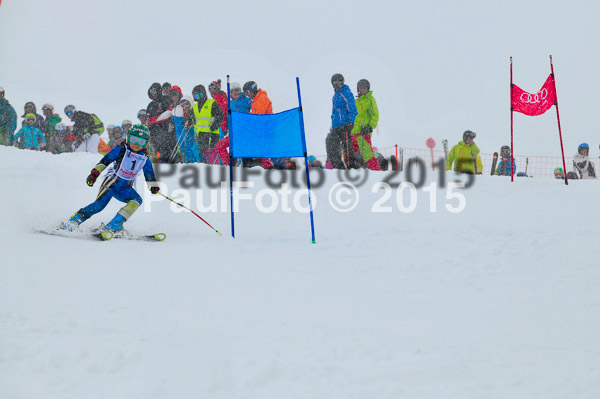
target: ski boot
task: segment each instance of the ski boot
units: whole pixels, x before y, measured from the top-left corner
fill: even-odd
[[[78,229],[79,225],[84,221],[79,213],[75,213],[67,222],[62,222],[57,228],[61,230],[65,230],[71,232]]]
[[[104,231],[108,231],[112,233],[116,237],[123,237],[128,235],[128,231],[124,229],[123,224],[127,219],[119,213],[117,213],[113,219],[109,223],[104,226]]]

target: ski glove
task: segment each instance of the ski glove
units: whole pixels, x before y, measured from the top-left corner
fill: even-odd
[[[85,133],[82,138],[83,140],[84,141],[88,140],[91,136],[89,133]]]
[[[353,129],[354,125],[354,123],[350,122],[345,125],[347,130],[350,131]]]
[[[90,174],[87,178],[86,181],[88,186],[92,187],[96,181],[100,173],[97,169],[92,169],[91,173]]]
[[[368,126],[361,126],[361,134],[364,135],[370,134],[373,131],[372,127]]]
[[[159,187],[153,186],[151,187],[150,188],[150,192],[153,194],[158,194],[160,190]]]

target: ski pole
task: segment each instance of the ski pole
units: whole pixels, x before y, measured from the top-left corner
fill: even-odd
[[[202,217],[192,210],[188,208],[182,204],[174,200],[163,194],[159,191],[159,194],[168,200],[191,212],[205,223],[218,234],[222,236],[221,232],[217,230],[204,219]]]

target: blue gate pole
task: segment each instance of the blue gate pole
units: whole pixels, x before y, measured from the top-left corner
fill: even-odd
[[[234,221],[233,198],[233,155],[231,149],[233,148],[233,144],[232,139],[233,139],[232,130],[231,116],[230,91],[230,75],[227,75],[227,90],[228,112],[228,119],[227,123],[228,127],[229,147],[229,168],[230,190],[231,231],[232,238],[235,238]]]
[[[303,150],[305,163],[306,176],[308,192],[308,196],[310,212],[311,229],[312,237],[312,243],[315,244],[316,242],[315,237],[314,222],[314,218],[312,205],[309,173],[309,169],[307,157],[307,152],[305,134],[301,96],[299,78],[296,78],[300,116],[300,124],[302,139]]]

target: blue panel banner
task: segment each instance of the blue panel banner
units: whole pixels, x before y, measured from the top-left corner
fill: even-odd
[[[306,151],[306,147],[301,127],[301,121],[300,108],[296,108],[276,114],[258,115],[231,111],[230,120],[230,152],[236,158],[266,158],[289,157],[303,157]]]

